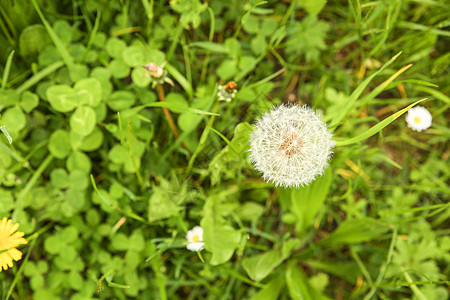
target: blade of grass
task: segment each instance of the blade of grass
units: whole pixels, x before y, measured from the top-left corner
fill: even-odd
[[[340,123],[347,115],[352,107],[364,90],[372,80],[386,68],[391,64],[400,56],[402,52],[400,52],[394,56],[377,71],[362,82],[353,92],[350,96],[348,100],[344,105],[340,112],[337,116],[333,121],[330,127],[332,127]]]
[[[36,238],[32,240],[28,249],[26,256],[21,265],[12,282],[5,299],[8,300],[10,297],[12,293],[15,286],[20,279],[22,273],[25,265],[26,265],[29,259],[31,253],[34,248],[35,244],[36,244],[37,238]]]
[[[416,86],[415,85],[414,90],[421,91],[427,93],[431,95],[437,99],[445,103],[449,104],[450,102],[450,97],[439,91],[426,86]]]
[[[148,222],[143,218],[133,212],[126,211],[122,209],[113,203],[109,198],[104,196],[98,189],[94,178],[92,174],[91,175],[91,183],[95,191],[101,200],[107,205],[113,208],[123,214],[131,218],[147,224]]]
[[[212,42],[213,40],[215,28],[215,18],[213,10],[209,7],[208,6],[208,11],[210,19],[211,25],[210,24],[209,38],[209,42]],[[211,51],[207,50],[203,64],[200,79],[201,77],[201,82],[204,82],[208,70],[208,66],[210,54],[210,52]]]
[[[402,68],[390,77],[385,81],[379,85],[367,95],[360,100],[358,104],[358,106],[364,106],[368,104],[368,102],[372,100],[378,95],[396,78],[412,66],[412,64],[408,64],[408,65]]]
[[[95,38],[98,31],[101,17],[101,12],[102,11],[98,10],[96,19],[88,41],[85,52],[82,58],[82,62],[84,62],[85,61],[89,51],[91,48]]]
[[[163,107],[167,108],[171,110],[186,112],[189,112],[201,115],[219,116],[221,115],[213,112],[209,112],[197,109],[174,103],[164,102],[154,102],[152,103],[151,103],[135,107],[130,109],[124,110],[121,114],[123,118],[126,118],[130,116],[134,115],[138,113],[142,110],[146,108]]]
[[[12,214],[12,218],[14,222],[15,221],[17,216],[18,211],[23,208],[22,207],[24,198],[25,198],[41,176],[44,171],[52,161],[53,161],[54,157],[53,155],[49,154],[34,173],[23,189],[19,194],[16,200],[16,203],[15,208]]]
[[[180,84],[189,96],[191,100],[193,97],[193,90],[192,86],[188,80],[174,67],[168,63],[165,65],[165,69],[169,72],[168,73],[173,76],[176,81]]]
[[[232,150],[237,154],[239,154],[239,152],[234,147],[230,140],[227,139],[223,134],[211,127],[207,126],[207,128],[215,133],[224,140],[231,149]]]
[[[385,275],[386,270],[390,263],[393,255],[394,249],[396,243],[398,231],[398,227],[394,227],[390,244],[389,249],[386,260],[382,265],[380,268],[380,270],[374,285],[372,287],[368,294],[365,296],[363,300],[370,300],[375,293],[376,293],[377,289],[380,285]]]
[[[406,112],[412,107],[423,101],[424,101],[428,98],[424,98],[424,99],[419,100],[410,105],[403,109],[393,114],[369,129],[363,133],[355,137],[345,140],[337,141],[336,143],[336,147],[345,146],[346,146],[360,142],[372,136],[380,131]]]
[[[270,81],[274,78],[278,76],[284,72],[285,70],[285,68],[281,68],[281,69],[274,73],[248,86],[248,88],[254,88],[259,86],[265,83]]]
[[[56,48],[67,67],[71,70],[74,64],[73,59],[70,55],[67,49],[61,40],[48,22],[39,7],[36,1],[37,0],[31,0],[34,6],[36,11],[41,19],[41,20],[45,27]]]
[[[207,125],[203,131],[198,145],[191,157],[188,163],[188,165],[186,169],[186,174],[188,174],[192,168],[196,158],[200,152],[204,147],[208,138],[209,132],[210,132],[209,128],[211,128],[214,122],[216,116],[214,115],[213,114],[209,120]],[[213,111],[215,114],[218,110],[219,105],[219,101],[217,101],[213,109]],[[216,86],[211,97],[215,99],[217,91],[218,88],[216,83]]]
[[[64,66],[64,62],[60,61],[58,61],[48,66],[37,73],[35,74],[30,78],[18,87],[16,90],[17,93],[21,93],[27,90],[49,75],[54,73],[57,70],[63,66]]]
[[[402,22],[398,22],[397,26],[400,28],[404,28],[412,30],[424,31],[443,36],[448,37],[450,37],[450,31],[441,30],[426,26],[421,24],[404,21],[400,21]]]
[[[12,60],[15,52],[16,51],[12,50],[9,55],[6,62],[4,70],[2,79],[1,88],[3,91],[6,87],[11,67]]]

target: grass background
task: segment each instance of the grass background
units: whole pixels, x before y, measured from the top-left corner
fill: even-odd
[[[1,273],[1,297],[9,299],[447,299],[450,251],[449,224],[448,114],[450,81],[450,6],[445,0],[409,1],[210,1],[75,1],[1,1],[0,12],[0,105],[1,121],[14,141],[11,145],[3,134],[0,143],[0,214],[20,223],[30,243],[22,248],[25,257],[10,270]],[[248,160],[248,136],[253,120],[274,106],[285,102],[309,105],[322,112],[338,143],[328,171],[310,186],[299,189],[277,189],[262,180]],[[432,128],[420,133],[409,130],[402,115],[404,108],[422,99],[433,116]],[[163,84],[165,105],[141,67],[148,62],[162,63],[175,85]],[[204,226],[206,249],[200,255],[186,250],[185,232],[196,225]],[[216,103],[217,86],[231,80],[238,84],[238,93],[231,103]],[[160,106],[169,108],[181,135],[175,138]]]

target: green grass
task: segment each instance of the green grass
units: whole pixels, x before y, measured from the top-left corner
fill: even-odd
[[[0,217],[13,218],[30,242],[18,248],[25,254],[10,270],[0,272],[3,299],[447,299],[450,269],[448,139],[450,40],[450,5],[445,0],[345,1],[194,1],[114,0],[16,1],[4,0],[0,8]],[[285,190],[263,181],[250,162],[248,139],[254,120],[278,104],[306,104],[321,111],[337,143],[327,172],[307,187]],[[414,105],[425,106],[433,115],[432,127],[419,133],[406,126],[404,114]],[[205,250],[197,253],[186,250],[186,231],[200,224],[204,228]],[[162,65],[171,83],[152,83],[142,66],[150,62]],[[218,87],[232,80],[238,84],[236,97],[230,102],[217,102]],[[168,120],[168,114],[174,119],[175,130]]]

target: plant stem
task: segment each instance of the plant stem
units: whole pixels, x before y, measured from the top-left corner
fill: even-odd
[[[212,126],[214,122],[216,116],[212,115],[210,119],[201,136],[199,143],[190,160],[189,161],[188,166],[186,170],[186,175],[190,172],[192,168],[196,158],[200,152],[204,147],[209,134],[210,128],[212,128]],[[217,101],[213,110],[213,113],[217,113],[220,101]]]
[[[176,138],[180,137],[179,136],[179,133],[177,128],[171,115],[169,111],[166,107],[163,107],[163,110],[170,127]],[[165,98],[163,90],[161,84],[158,83],[157,87],[158,89],[158,93],[159,99],[161,102],[165,102]]]

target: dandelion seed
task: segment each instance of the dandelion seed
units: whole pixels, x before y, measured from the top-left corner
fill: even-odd
[[[277,186],[290,187],[296,187],[308,185],[327,168],[334,144],[332,140],[332,134],[328,132],[326,123],[321,120],[321,115],[306,106],[293,105],[291,106],[282,105],[274,108],[270,112],[263,115],[255,124],[255,128],[250,137],[250,157],[256,169],[263,173],[263,179],[273,183]]]
[[[420,132],[427,129],[431,126],[432,122],[432,117],[430,112],[424,107],[420,106],[416,106],[408,110],[406,117],[407,126],[411,128],[411,129],[415,131]]]
[[[186,247],[188,250],[196,252],[200,251],[204,249],[203,234],[203,228],[199,226],[195,226],[195,227],[188,231],[186,237],[188,243]]]
[[[23,238],[24,234],[23,232],[14,232],[18,229],[19,225],[17,222],[14,226],[12,223],[12,220],[5,218],[4,217],[0,222],[0,271],[13,267],[13,260],[17,261],[22,258],[22,252],[15,248],[21,244],[27,244],[27,240]]]

